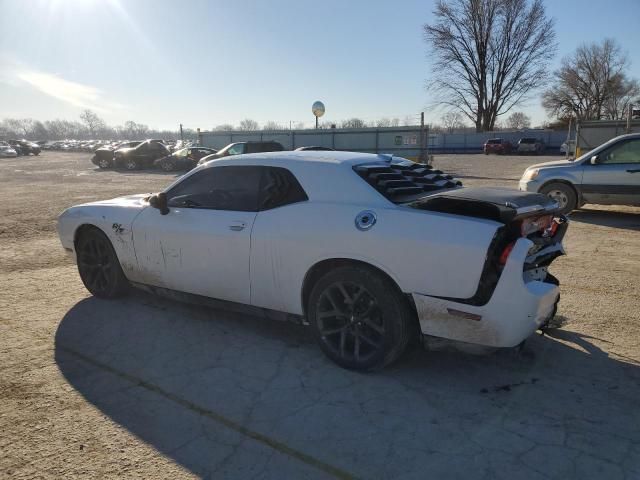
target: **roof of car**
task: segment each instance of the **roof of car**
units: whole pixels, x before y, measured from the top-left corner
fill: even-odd
[[[357,203],[372,206],[390,206],[391,202],[373,188],[354,171],[353,167],[357,165],[369,165],[376,166],[388,164],[391,158],[390,154],[375,154],[341,151],[278,151],[230,156],[210,160],[203,165],[186,174],[184,178],[204,169],[217,166],[266,166],[287,168],[294,174],[311,200],[338,203]],[[393,157],[394,160],[404,160],[399,157]]]
[[[316,164],[348,165],[349,167],[360,164],[371,162],[389,162],[391,154],[374,154],[345,151],[278,151],[274,152],[255,153],[224,157],[210,160],[206,165],[211,165],[234,164],[239,165],[284,164],[288,163],[295,164],[313,163]],[[395,159],[401,158],[399,157],[392,157]]]

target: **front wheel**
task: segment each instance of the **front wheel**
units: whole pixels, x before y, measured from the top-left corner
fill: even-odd
[[[315,285],[310,295],[307,312],[315,337],[324,353],[333,361],[344,368],[363,371],[376,369],[392,363],[404,352],[409,341],[412,324],[413,314],[406,300],[396,286],[384,276],[372,269],[359,266],[346,266],[335,269],[324,275]]]
[[[100,159],[98,163],[99,168],[103,169],[107,169],[110,168],[111,164],[111,162],[109,159],[103,158],[104,159]]]
[[[129,159],[125,161],[125,168],[130,171],[136,170],[138,167],[138,166],[137,162],[133,159]]]
[[[544,194],[556,201],[559,205],[561,214],[567,214],[577,208],[577,196],[575,190],[570,186],[564,183],[556,182],[557,183],[552,183],[545,186],[540,190],[540,193]]]
[[[90,293],[97,297],[109,299],[118,297],[125,293],[128,286],[128,282],[122,270],[118,259],[111,243],[104,233],[95,227],[90,227],[81,233],[76,243],[77,265],[82,282]]]

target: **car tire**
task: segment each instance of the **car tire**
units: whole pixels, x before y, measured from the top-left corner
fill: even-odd
[[[166,161],[161,163],[161,169],[166,172],[170,172],[175,170],[175,167],[174,162],[170,161]]]
[[[554,182],[544,186],[544,187],[540,189],[540,193],[544,194],[557,201],[560,206],[560,212],[566,215],[577,208],[577,195],[575,190],[569,184],[558,182]]]
[[[131,171],[136,170],[138,169],[138,165],[136,161],[133,159],[126,159],[124,163],[125,169]]]
[[[103,158],[98,161],[98,165],[100,169],[107,169],[111,167],[111,162],[109,159]]]
[[[415,316],[407,301],[394,283],[375,270],[362,266],[344,266],[331,271],[319,279],[311,291],[307,308],[308,318],[316,340],[325,354],[341,367],[353,370],[366,371],[378,369],[390,364],[399,358],[406,349],[410,339]]]
[[[76,250],[78,270],[83,283],[91,294],[99,298],[109,299],[119,297],[127,292],[129,284],[124,274],[114,249],[110,241],[104,233],[95,227],[85,228],[76,241]]]

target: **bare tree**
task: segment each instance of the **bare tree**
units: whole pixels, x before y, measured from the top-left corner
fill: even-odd
[[[268,121],[263,125],[262,129],[265,130],[284,130],[283,126],[278,123],[274,121]]]
[[[390,127],[391,125],[391,120],[388,118],[385,117],[380,119],[375,122],[375,126],[381,128]]]
[[[529,128],[531,125],[531,118],[523,112],[513,112],[506,120],[505,123],[505,127],[509,129],[520,130],[520,129]]]
[[[341,122],[341,128],[364,128],[367,126],[365,121],[359,118],[355,117],[348,119]]]
[[[80,120],[84,123],[92,138],[95,138],[96,134],[100,131],[105,128],[106,124],[96,113],[89,109],[85,109],[80,115]]]
[[[213,130],[220,131],[231,131],[235,130],[235,127],[231,124],[220,124],[213,128]]]
[[[242,120],[239,125],[239,130],[248,131],[252,131],[257,130],[259,129],[259,125],[257,121],[250,119],[246,119]]]
[[[547,65],[556,52],[555,34],[552,20],[547,17],[542,0],[438,0],[434,11],[435,23],[424,25],[424,37],[431,49],[429,53],[435,57],[432,80],[428,84],[430,89],[442,98],[438,103],[458,109],[474,123],[476,131],[493,130],[498,116],[504,114],[527,98],[533,91],[541,86],[547,76]]]
[[[393,127],[398,127],[400,124],[400,119],[396,117],[395,117],[390,120],[390,126]]]
[[[605,101],[604,112],[606,117],[613,120],[617,120],[626,119],[629,112],[629,106],[633,104],[637,105],[640,101],[640,83],[635,79],[627,79],[625,75],[619,75],[612,83],[611,96]]]
[[[450,111],[441,116],[441,120],[443,128],[446,129],[447,133],[453,133],[453,131],[464,128],[464,118],[463,114],[458,111]]]
[[[543,105],[549,115],[556,118],[563,118],[573,116],[579,119],[621,118],[630,101],[640,93],[638,82],[627,78],[625,72],[629,65],[627,57],[613,39],[605,39],[601,43],[583,44],[571,55],[563,59],[560,69],[554,73],[555,80],[552,86],[543,93]]]

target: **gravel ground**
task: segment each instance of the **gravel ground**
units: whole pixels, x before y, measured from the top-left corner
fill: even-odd
[[[555,262],[552,271],[562,282],[562,299],[549,336],[533,336],[521,352],[505,351],[482,357],[414,349],[393,367],[369,376],[341,370],[325,359],[304,327],[177,303],[139,293],[113,303],[94,299],[83,288],[75,268],[63,254],[55,232],[55,218],[66,206],[130,193],[158,191],[176,176],[154,172],[123,173],[97,170],[83,154],[45,152],[40,156],[0,160],[0,477],[13,478],[479,478],[583,478],[640,479],[640,208],[589,206],[574,213],[566,239],[568,254]],[[526,166],[558,157],[459,155],[436,157],[435,166],[457,175],[468,185],[515,186]]]

